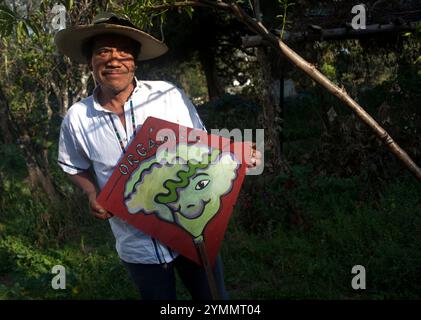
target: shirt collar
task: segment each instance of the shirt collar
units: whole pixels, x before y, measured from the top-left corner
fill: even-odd
[[[111,111],[102,107],[97,98],[97,94],[99,89],[99,85],[97,85],[94,90],[92,95],[93,101],[93,106],[95,110],[102,112],[112,113]],[[143,83],[136,78],[138,77],[134,77],[134,78],[136,85],[131,95],[130,97],[129,95],[128,101],[133,98],[133,96],[139,92],[144,87],[148,87],[142,84]]]

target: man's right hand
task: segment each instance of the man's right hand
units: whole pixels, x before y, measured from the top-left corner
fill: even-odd
[[[103,208],[100,206],[96,199],[97,196],[96,193],[94,194],[89,195],[89,204],[91,213],[97,218],[102,220],[106,220],[112,217],[112,214],[108,212]]]

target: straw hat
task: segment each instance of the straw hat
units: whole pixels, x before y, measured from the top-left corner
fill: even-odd
[[[81,25],[64,29],[58,32],[55,36],[54,40],[56,45],[61,53],[67,56],[73,61],[86,64],[88,63],[84,54],[83,49],[84,44],[90,39],[95,36],[103,34],[113,34],[122,35],[130,38],[141,44],[141,50],[136,60],[141,61],[155,58],[167,52],[168,49],[166,45],[152,36],[140,30],[131,23],[129,19],[125,16],[112,13],[102,13],[95,16],[91,25]]]

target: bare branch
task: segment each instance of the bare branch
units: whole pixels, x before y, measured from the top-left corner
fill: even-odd
[[[195,0],[197,1],[191,0],[193,1],[182,1],[184,2],[179,1],[172,3],[158,5],[154,5],[148,8],[148,10],[154,11],[158,11],[170,9],[189,7],[204,7],[214,9],[230,10],[230,8],[228,4],[220,1],[200,0]]]

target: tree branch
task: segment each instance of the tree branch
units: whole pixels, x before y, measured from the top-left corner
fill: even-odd
[[[190,1],[177,1],[173,3],[170,3],[158,5],[154,5],[148,8],[148,10],[154,11],[158,11],[177,8],[192,7],[204,7],[214,9],[218,9],[227,11],[231,9],[230,8],[228,4],[223,2],[218,1],[204,0],[194,0]]]

